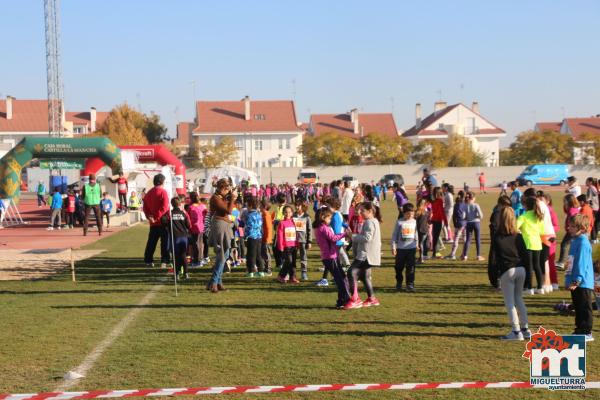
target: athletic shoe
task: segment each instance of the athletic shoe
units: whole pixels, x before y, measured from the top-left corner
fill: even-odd
[[[457,259],[456,256],[452,255],[447,255],[449,256],[444,257],[444,259],[454,261]]]
[[[329,286],[329,283],[327,279],[320,279],[316,284],[316,286],[321,287],[325,287]]]
[[[435,252],[435,257],[437,258],[441,258],[443,257],[442,253],[438,252],[436,254]]]
[[[172,274],[174,271],[174,269],[172,268],[168,268],[167,271],[168,274]]]
[[[265,275],[265,272],[258,272],[257,274],[258,278],[259,276],[260,278],[265,277],[266,273]]]
[[[271,270],[269,270],[265,272],[264,275],[264,276],[271,277],[273,274]]]
[[[553,289],[552,285],[547,285],[543,286],[543,289],[546,294],[550,293],[554,290]]]
[[[524,339],[524,337],[521,331],[515,332],[516,331],[512,331],[509,334],[501,337],[502,340],[519,341],[523,341]]]
[[[594,341],[594,336],[593,338],[592,334],[586,334],[585,336],[585,340],[586,342],[590,342]]]
[[[363,307],[378,306],[380,305],[380,303],[378,299],[374,297],[368,297],[363,303]]]
[[[296,278],[296,277],[292,277],[288,282],[292,284],[297,284],[301,282]]]
[[[54,227],[52,226],[50,226],[46,229],[49,231],[50,231],[54,230]]]
[[[202,261],[206,264],[210,263],[210,257],[207,257]]]
[[[164,269],[167,268],[167,264],[165,263],[161,263],[160,266],[160,268]]]
[[[361,299],[359,298],[355,300],[350,300],[343,306],[344,310],[355,309],[361,308],[363,307],[363,303]]]
[[[325,268],[324,267],[320,267],[319,266],[318,271],[323,272],[325,271]]]
[[[247,272],[245,276],[248,278],[252,278],[254,277],[254,273],[250,272],[248,274]]]
[[[285,284],[286,282],[286,281],[285,277],[281,276],[278,276],[277,279],[278,282],[282,284]]]
[[[467,261],[468,259],[468,257],[466,256],[462,256],[461,259],[461,261]]]
[[[145,266],[149,268],[153,268],[154,266],[154,264],[152,263],[146,263]]]
[[[415,290],[414,286],[408,286],[407,288],[407,292],[412,293],[416,292],[415,291]]]
[[[404,291],[404,289],[403,289],[402,285],[396,285],[396,290],[399,291]]]
[[[552,288],[554,291],[558,291],[559,289],[559,285],[557,284],[552,284]]]
[[[428,260],[432,258],[429,256],[423,256],[423,258],[422,256],[423,260]]]
[[[485,258],[482,256],[478,256],[477,259],[479,261],[485,261]]]
[[[535,289],[535,294],[539,294],[541,295],[545,294],[545,293],[544,289]]]
[[[560,270],[564,270],[564,263],[560,262],[559,262],[555,263],[555,265],[556,269]]]
[[[532,333],[530,329],[526,328],[522,329],[521,330],[521,334],[523,335],[524,339],[530,339],[532,335]]]
[[[306,272],[302,272],[301,275],[301,279],[302,281],[306,281],[310,278],[308,278],[308,273]]]
[[[184,277],[186,280],[190,279],[189,273],[186,273],[184,276]]]
[[[526,295],[534,295],[535,293],[534,289],[524,289],[523,294]]]

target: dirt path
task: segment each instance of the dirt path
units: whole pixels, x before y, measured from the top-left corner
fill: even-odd
[[[41,279],[58,272],[66,268],[70,268],[70,249],[13,249],[9,250],[0,250],[0,281],[13,280],[26,280]],[[73,250],[73,260],[78,261],[92,257],[103,252],[105,250]]]

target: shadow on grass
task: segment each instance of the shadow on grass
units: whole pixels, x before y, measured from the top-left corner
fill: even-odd
[[[57,294],[92,294],[115,293],[147,292],[147,289],[93,289],[89,290],[80,289],[76,290],[70,290],[38,291],[21,291],[1,290],[0,295],[4,294],[13,295],[34,295]]]
[[[453,322],[431,322],[421,321],[417,322],[399,321],[321,321],[317,321],[313,322],[309,321],[303,322],[295,322],[295,324],[308,325],[352,325],[356,324],[361,325],[388,325],[393,326],[398,325],[445,328],[452,327],[480,328],[497,327],[506,327],[506,324],[498,323],[483,323],[475,322],[471,323]]]
[[[426,337],[465,338],[478,339],[497,339],[497,336],[463,333],[412,332],[390,331],[381,332],[377,331],[308,331],[303,330],[301,331],[270,330],[266,331],[256,330],[233,330],[229,331],[221,330],[155,330],[149,332],[156,333],[187,334],[212,335],[262,335],[262,334],[271,336],[275,335],[322,336],[328,335],[339,336],[385,337],[395,336],[398,337],[417,337],[421,338]]]
[[[316,305],[302,305],[262,304],[160,304],[138,305],[128,304],[130,305],[113,305],[100,304],[96,305],[61,305],[51,306],[51,308],[58,309],[183,309],[187,308],[200,309],[204,308],[209,309],[256,309],[299,310],[332,309],[331,307]]]

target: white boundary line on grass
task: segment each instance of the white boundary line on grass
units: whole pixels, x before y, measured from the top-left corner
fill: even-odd
[[[127,313],[113,328],[109,333],[85,358],[81,364],[74,369],[68,372],[67,375],[85,377],[88,371],[93,367],[96,362],[103,354],[127,328],[135,319],[142,310],[142,307],[149,304],[163,285],[155,285],[134,308]],[[77,378],[70,379],[66,376],[64,380],[57,388],[57,391],[64,391],[70,388],[81,380]]]

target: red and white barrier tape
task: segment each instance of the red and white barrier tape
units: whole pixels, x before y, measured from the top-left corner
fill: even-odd
[[[294,392],[341,391],[353,391],[402,390],[443,389],[481,389],[504,388],[538,388],[543,386],[535,386],[527,382],[446,382],[444,383],[415,383],[393,384],[360,384],[300,385],[278,386],[240,386],[218,387],[180,388],[161,389],[88,391],[74,392],[58,392],[23,394],[0,394],[0,400],[60,400],[83,399],[97,399],[131,397],[163,396],[199,395],[241,393],[271,393]],[[586,382],[586,389],[600,389],[600,382]]]

